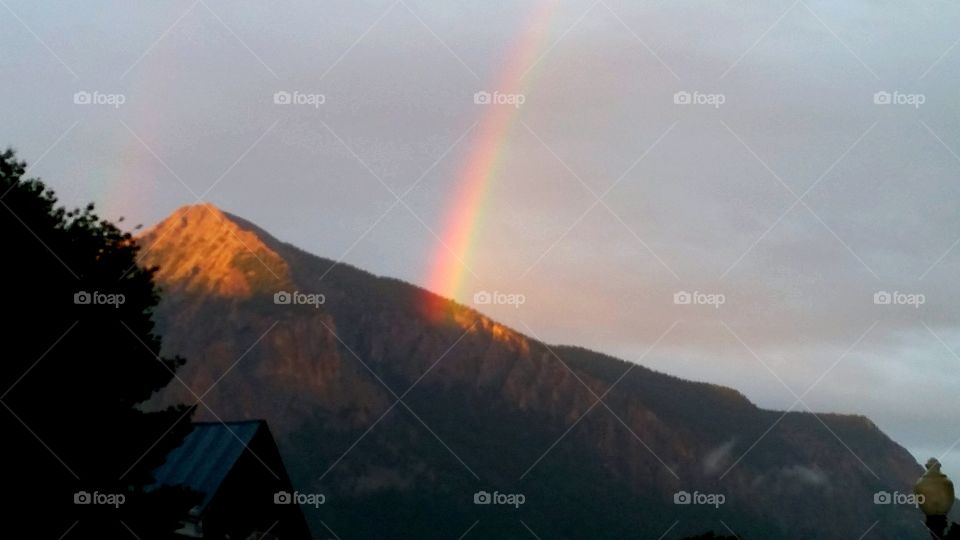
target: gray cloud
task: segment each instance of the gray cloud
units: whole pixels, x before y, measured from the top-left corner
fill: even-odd
[[[921,458],[947,451],[960,433],[960,421],[954,416],[960,336],[957,317],[960,216],[956,211],[960,145],[957,86],[959,8],[943,2],[804,2],[784,2],[639,4],[612,0],[585,13],[592,1],[562,2],[547,24],[542,57],[523,85],[526,100],[508,137],[501,141],[500,166],[489,184],[468,263],[479,278],[467,274],[458,299],[468,303],[474,289],[522,292],[528,300],[521,308],[490,306],[485,311],[520,329],[525,322],[547,341],[576,343],[636,360],[674,319],[683,322],[643,363],[665,372],[734,386],[763,406],[787,408],[798,394],[817,383],[804,400],[814,409],[865,414]],[[492,89],[530,15],[527,3],[409,1],[403,4],[345,1],[258,6],[209,1],[183,16],[193,2],[116,4],[95,14],[78,6],[15,2],[9,4],[60,60],[12,17],[0,19],[0,69],[16,78],[0,88],[1,136],[26,158],[69,204],[96,200],[106,215],[151,224],[217,182],[208,199],[310,251],[422,285],[439,248],[436,238],[467,154],[479,141],[474,131],[452,146],[487,110],[472,104],[473,91]],[[275,106],[271,96],[279,90],[323,93],[327,100],[320,108]],[[118,109],[72,104],[76,90],[124,93],[127,102]],[[675,105],[677,91],[724,94],[721,108]],[[672,303],[680,290],[725,294],[720,308]],[[873,104],[878,91],[924,94],[922,107]],[[877,291],[925,294],[923,306],[875,305]],[[948,471],[960,474],[957,447],[943,460]],[[620,182],[573,227],[574,222],[622,175]],[[402,204],[384,211],[419,179]],[[630,166],[673,125],[643,160]],[[875,328],[836,363],[865,330]]]

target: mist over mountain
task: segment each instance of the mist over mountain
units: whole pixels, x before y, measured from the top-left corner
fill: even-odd
[[[870,538],[920,537],[925,533],[916,507],[874,503],[877,492],[907,493],[922,470],[911,455],[863,416],[762,410],[734,389],[680,379],[582,348],[542,344],[471,309],[409,284],[315,256],[276,239],[253,224],[206,204],[182,208],[139,237],[143,266],[159,266],[156,278],[165,292],[156,316],[166,353],[183,355],[189,361],[156,403],[200,401],[197,417],[210,420],[267,419],[297,489],[326,495],[323,506],[303,508],[315,534],[357,538],[457,538],[469,531],[475,537],[540,538],[678,538],[710,531],[746,538],[857,538],[870,529]],[[474,504],[478,492],[497,494],[512,504]]]

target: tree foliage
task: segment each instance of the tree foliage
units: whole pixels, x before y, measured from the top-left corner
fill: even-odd
[[[4,319],[4,358],[0,368],[1,415],[6,442],[7,488],[14,494],[10,516],[31,528],[27,537],[69,537],[166,538],[193,504],[193,495],[168,489],[151,489],[153,471],[188,432],[192,407],[182,406],[147,412],[139,406],[171,381],[183,358],[161,356],[161,341],[153,331],[152,313],[160,298],[151,270],[137,266],[138,247],[131,235],[96,214],[93,205],[71,211],[60,206],[54,193],[39,180],[25,178],[25,166],[10,149],[0,154],[0,214],[4,259],[0,267],[0,279],[6,311]],[[27,521],[24,516],[43,516]]]

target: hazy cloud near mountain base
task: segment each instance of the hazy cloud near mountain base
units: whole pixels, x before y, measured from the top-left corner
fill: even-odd
[[[724,443],[718,447],[710,451],[703,459],[703,463],[704,471],[709,475],[723,472],[723,468],[729,467],[731,459],[735,459],[730,455],[735,445],[735,439]]]

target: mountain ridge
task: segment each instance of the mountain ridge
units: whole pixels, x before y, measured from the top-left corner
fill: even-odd
[[[179,207],[168,217],[137,236],[137,240],[153,249],[157,247],[158,241],[170,234],[176,234],[173,223],[187,221],[194,217],[209,214],[224,226],[217,236],[236,235],[240,230],[247,235],[252,233],[258,240],[254,245],[261,245],[277,258],[277,250],[270,247],[282,245],[284,249],[294,250],[304,256],[317,258],[332,267],[341,266],[351,271],[363,274],[375,279],[393,282],[416,289],[428,297],[433,297],[455,309],[464,311],[474,316],[464,318],[482,323],[482,327],[496,335],[510,334],[529,341],[542,342],[515,329],[502,324],[473,308],[442,296],[418,285],[389,276],[376,274],[343,261],[336,261],[312,254],[294,245],[278,239],[270,233],[246,219],[221,209],[210,203],[203,203]],[[153,258],[147,253],[141,256],[160,268],[157,278],[159,283],[167,285],[178,285],[184,272],[164,271],[170,266],[162,264],[167,260]],[[725,390],[754,405],[744,394],[734,388],[703,381],[684,379],[637,363],[638,367],[666,377],[670,377],[693,384],[700,384]],[[556,343],[547,345],[552,348],[579,350],[621,362],[628,361],[575,344]],[[212,286],[204,292],[215,294],[222,293],[224,289],[229,290],[230,286],[218,287],[212,285],[216,280],[208,276],[200,281]],[[279,286],[292,285],[289,276],[272,276]],[[242,254],[241,250],[253,250],[250,243],[235,242],[237,253]],[[254,287],[248,284],[242,290],[251,291]],[[272,293],[274,289],[266,289]]]
[[[482,485],[525,486],[536,498],[581,499],[569,486],[592,493],[592,501],[575,503],[601,518],[612,537],[631,529],[626,524],[640,519],[652,539],[669,526],[664,514],[694,514],[715,522],[719,514],[739,532],[778,534],[802,526],[818,513],[809,500],[813,490],[833,508],[857,509],[864,517],[879,512],[868,496],[881,487],[906,489],[921,470],[911,456],[864,417],[762,410],[736,390],[709,383],[688,381],[576,346],[548,346],[500,324],[474,310],[407,283],[312,255],[277,239],[250,222],[209,206],[183,208],[141,236],[144,264],[161,267],[156,277],[167,293],[158,313],[158,326],[170,351],[190,358],[182,377],[198,395],[211,392],[200,412],[240,418],[261,416],[274,424],[296,481],[352,503],[320,521],[336,520],[345,527],[383,533],[358,517],[356,507],[372,511],[409,537],[422,537],[426,529],[389,519],[384,500],[402,509],[411,503],[393,500],[426,491],[430,503],[451,490],[459,493],[457,502],[443,502],[449,519],[472,522],[469,495]],[[714,512],[672,505],[672,494],[684,490],[726,489],[735,503]],[[747,503],[759,484],[792,504],[812,507],[805,515],[770,517],[768,508],[751,509]],[[544,508],[530,505],[528,519],[562,537],[581,526]],[[323,306],[277,306],[271,295],[287,287],[326,295]],[[858,486],[859,500],[844,502],[837,488],[842,485]],[[907,512],[898,512],[892,534],[911,529]],[[189,393],[173,389],[163,398],[191,401]],[[838,531],[864,519],[837,518]],[[609,509],[630,506],[629,520]],[[566,485],[544,470],[575,479]],[[887,482],[872,478],[874,469],[884,470]],[[211,252],[218,264],[204,264],[206,252]],[[249,248],[258,256],[251,260],[240,252]],[[248,265],[267,265],[265,272]]]

